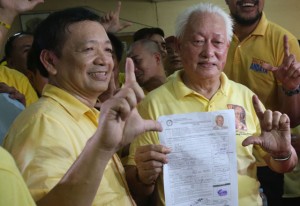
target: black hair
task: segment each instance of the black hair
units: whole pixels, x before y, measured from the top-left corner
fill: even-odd
[[[164,31],[160,28],[154,27],[156,28],[143,28],[137,31],[133,34],[133,40],[134,42],[142,39],[148,39],[155,34],[161,35],[163,37],[165,36]]]
[[[120,62],[122,58],[124,47],[124,46],[120,39],[112,33],[108,32],[107,34],[110,40],[115,54],[118,62],[120,63]]]
[[[20,31],[22,32],[18,32],[9,37],[7,41],[6,42],[4,50],[5,55],[6,59],[10,57],[12,53],[13,49],[13,45],[14,41],[20,37],[27,35],[29,36],[33,36],[33,34],[29,32],[28,32]]]
[[[49,75],[47,71],[40,60],[40,55],[43,49],[53,51],[59,58],[61,55],[61,50],[67,38],[68,26],[74,23],[84,21],[86,20],[100,22],[100,16],[89,10],[85,8],[81,7],[77,7],[73,8],[70,8],[59,11],[52,13],[44,20],[37,26],[34,36],[34,39],[32,47],[32,51],[30,51],[31,58],[32,64],[38,68],[40,72],[43,76],[48,77]]]

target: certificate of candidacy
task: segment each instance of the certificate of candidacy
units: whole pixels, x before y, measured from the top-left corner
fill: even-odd
[[[236,145],[236,136],[234,110],[230,109],[211,112],[201,112],[161,116],[158,120],[162,125],[163,131],[159,133],[160,143],[172,149],[168,157],[169,162],[163,166],[164,187],[166,206],[174,206],[178,205],[183,206],[207,206],[238,206],[238,185],[237,168]]]

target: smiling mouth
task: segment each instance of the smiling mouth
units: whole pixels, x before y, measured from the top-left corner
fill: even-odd
[[[253,7],[257,5],[258,3],[258,1],[256,0],[255,1],[249,2],[245,2],[241,1],[237,2],[238,5],[244,7]]]
[[[88,73],[88,74],[91,78],[95,80],[102,81],[107,79],[107,74],[109,73],[105,72],[90,72],[92,73]]]

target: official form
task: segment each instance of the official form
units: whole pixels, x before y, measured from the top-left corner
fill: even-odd
[[[192,113],[161,116],[159,119],[163,127],[163,132],[159,132],[160,143],[172,149],[172,152],[168,156],[169,164],[165,164],[163,169],[165,200],[167,206],[195,206],[199,205],[220,206],[238,206],[238,191],[237,168],[236,145],[235,125],[234,110],[220,110],[222,111]],[[216,129],[216,117],[222,115],[224,122],[223,126]]]

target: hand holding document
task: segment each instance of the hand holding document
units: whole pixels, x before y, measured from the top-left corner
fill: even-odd
[[[159,118],[163,129],[159,134],[161,144],[171,148],[172,152],[168,156],[169,164],[165,164],[163,169],[164,175],[164,186],[166,206],[184,205],[189,206],[203,205],[226,206],[238,206],[238,200],[237,162],[236,153],[236,143],[234,110],[223,110],[221,111],[192,113],[163,116]]]

